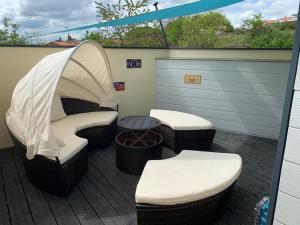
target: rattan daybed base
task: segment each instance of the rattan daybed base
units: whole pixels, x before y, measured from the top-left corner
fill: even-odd
[[[117,129],[117,118],[109,126],[96,126],[81,130],[76,133],[77,136],[84,138],[88,140],[88,146],[86,146],[82,149],[69,160],[62,164],[60,163],[59,159],[53,160],[41,155],[37,155],[31,160],[26,159],[26,146],[22,143],[9,131],[16,147],[22,156],[23,162],[29,181],[34,185],[44,191],[53,194],[61,196],[67,196],[75,185],[86,172],[88,168],[88,149],[95,148],[101,148],[107,146],[114,137]],[[113,110],[106,108],[99,108],[97,104],[81,100],[71,99],[62,99],[63,106],[65,111],[68,115],[93,111]]]
[[[30,182],[37,187],[44,191],[55,195],[62,196],[66,196],[70,193],[72,189],[80,179],[86,172],[88,168],[88,155],[87,146],[84,148],[64,164],[60,164],[59,159],[53,160],[41,155],[37,155],[31,160],[26,159],[26,147],[12,135],[11,135],[17,150],[18,150],[22,157],[23,164],[25,168],[27,176]]]
[[[83,129],[76,133],[77,136],[84,138],[88,140],[88,148],[89,150],[94,149],[105,148],[114,138],[116,134],[117,128],[117,119],[116,119],[108,126],[96,126],[91,128]]]
[[[168,126],[164,125],[161,125],[161,135],[163,136],[164,140],[164,145],[172,149],[177,153],[184,149],[197,150],[209,150],[214,138],[216,131],[215,129],[193,130],[187,131],[189,130],[174,130]]]
[[[81,130],[76,133],[77,136],[84,138],[88,140],[88,149],[105,148],[114,138],[116,134],[117,130],[117,119],[115,119],[110,125],[106,126],[97,126]],[[62,103],[64,110],[67,115],[71,115],[81,113],[91,112],[104,111],[112,111],[115,110],[110,108],[104,107],[99,107],[99,105],[95,103],[89,102],[84,100],[69,98],[62,98]]]
[[[201,200],[188,203],[167,206],[163,205],[136,204],[137,216],[137,224],[140,225],[207,225],[212,223],[222,212],[230,194],[233,188],[234,184],[232,184],[229,188],[215,195]]]

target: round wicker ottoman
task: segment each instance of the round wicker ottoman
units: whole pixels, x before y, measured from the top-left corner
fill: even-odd
[[[124,172],[137,175],[141,174],[148,160],[162,159],[162,143],[163,139],[161,135],[152,131],[149,130],[145,131],[126,131],[118,134],[115,139],[116,145],[115,144],[116,154],[116,164],[119,169]]]
[[[226,203],[235,182],[241,173],[242,163],[241,157],[237,154],[215,153],[211,152],[191,151],[184,150],[178,155],[170,159],[148,161],[138,184],[135,195],[136,203],[138,225],[176,225],[183,224],[187,225],[198,224],[205,225],[210,224],[219,216]]]

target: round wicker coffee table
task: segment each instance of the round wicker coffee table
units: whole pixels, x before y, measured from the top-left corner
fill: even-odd
[[[162,146],[163,138],[158,132],[161,124],[160,121],[154,118],[146,116],[129,116],[131,117],[126,117],[121,120],[120,121],[119,125],[121,129],[125,130],[117,135],[115,139],[116,146],[116,164],[119,169],[124,172],[132,174],[141,174],[148,160],[161,159],[162,157]]]
[[[161,123],[158,119],[148,116],[127,116],[129,117],[125,117],[119,121],[119,127],[124,130],[141,131],[145,131],[152,130],[158,132],[161,125]]]

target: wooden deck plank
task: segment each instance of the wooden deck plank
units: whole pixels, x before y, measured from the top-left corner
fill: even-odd
[[[96,154],[88,160],[95,168],[97,168],[106,179],[109,180],[113,187],[118,190],[125,199],[133,206],[135,206],[135,197],[134,199],[135,193],[135,189],[122,179],[120,179],[120,177],[119,173],[115,170],[110,168],[102,167],[100,162],[98,161],[102,159],[102,156],[98,154]],[[100,151],[98,152],[101,154]]]
[[[68,197],[68,200],[81,225],[104,225],[104,224],[101,220],[96,214],[93,209],[78,188],[75,188]]]
[[[0,216],[0,225],[9,225],[11,224],[9,214],[8,203],[6,198],[5,187],[4,181],[3,178],[3,173],[2,168],[0,163]]]
[[[230,215],[234,221],[240,221],[238,222],[242,225],[247,224],[252,225],[254,222],[253,217],[250,216],[244,212],[239,208],[235,207],[230,201],[226,207],[226,213]]]
[[[126,224],[134,224],[136,220],[136,212],[135,207],[134,207],[125,199],[123,197],[115,188],[111,187],[110,186],[109,181],[100,174],[96,168],[95,169],[92,165],[90,166],[89,167],[88,176],[89,178],[95,186],[101,193],[110,204],[122,218]]]
[[[2,166],[3,178],[5,185],[6,194],[10,217],[12,225],[34,225],[33,219],[24,193],[23,188],[20,182],[20,179],[18,175],[14,160],[12,156],[12,150],[2,153],[3,159],[1,163]]]
[[[106,200],[102,195],[96,188],[89,179],[88,177],[84,177],[79,183],[79,187],[80,191],[84,194],[85,198],[89,201],[94,210],[101,219],[105,225],[125,225],[126,223],[122,220],[120,216]]]
[[[101,157],[103,164],[99,165],[99,166],[103,165],[104,167],[109,168],[115,171],[120,177],[122,179],[131,186],[135,189],[137,185],[139,180],[139,176],[137,176],[125,173],[117,169],[115,161],[115,154],[116,154],[115,150],[113,146],[110,146],[108,147],[102,151],[101,152]]]
[[[47,201],[43,192],[35,187],[28,181],[23,164],[22,163],[20,153],[19,155],[17,151],[13,151],[14,160],[15,160],[19,175],[21,180],[28,204],[31,210],[32,216],[35,224],[44,225],[55,225],[57,224],[54,216],[51,211],[49,207],[48,201]]]
[[[64,198],[48,194],[46,194],[46,197],[49,202],[49,204],[58,224],[59,225],[71,225],[69,224],[76,225],[80,225],[80,223],[72,208],[69,204],[67,200]]]

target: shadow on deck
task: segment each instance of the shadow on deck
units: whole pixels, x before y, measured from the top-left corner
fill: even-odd
[[[92,151],[89,155],[89,169],[87,174],[67,198],[58,197],[44,193],[30,184],[27,179],[18,152],[13,148],[0,151],[0,225],[112,225],[136,224],[135,203],[134,199],[135,189],[140,177],[123,173],[116,168],[114,160],[114,149],[113,144],[105,149]],[[213,225],[253,225],[253,210],[257,202],[265,195],[269,195],[277,141],[226,132],[217,131],[212,150],[220,152],[230,152],[240,154],[243,160],[243,171],[236,184],[224,213]],[[168,149],[164,149],[164,159],[175,155]]]

